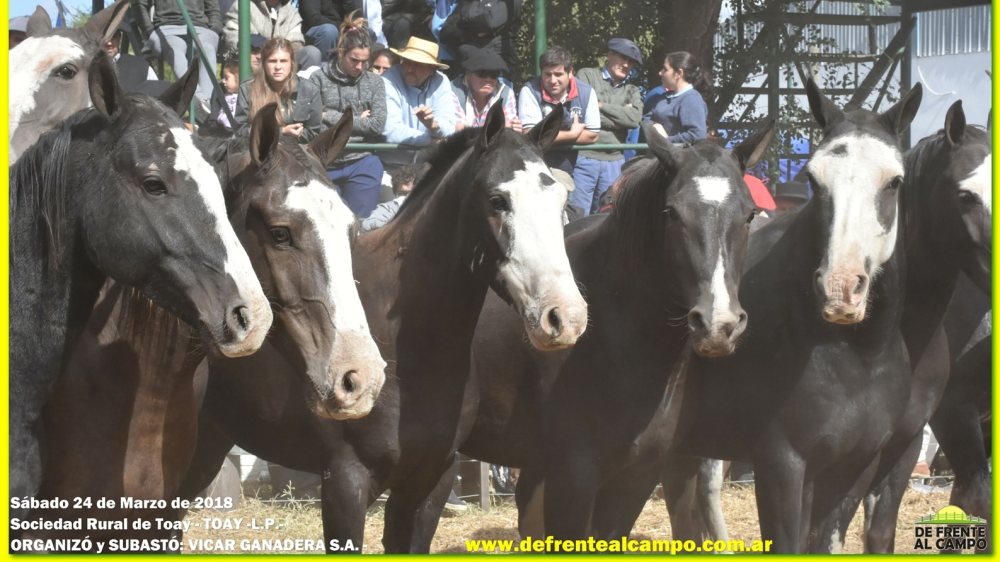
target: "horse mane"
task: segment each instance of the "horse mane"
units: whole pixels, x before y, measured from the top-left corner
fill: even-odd
[[[612,211],[607,223],[613,230],[613,247],[625,270],[633,275],[647,269],[659,260],[656,255],[662,250],[662,223],[666,197],[666,185],[673,179],[657,158],[649,156],[639,160],[623,173]]]
[[[10,226],[14,225],[22,213],[30,220],[36,220],[40,217],[46,233],[46,240],[40,242],[46,244],[51,265],[59,263],[65,250],[65,237],[69,224],[66,217],[72,190],[68,185],[68,167],[71,143],[80,128],[93,126],[100,128],[107,124],[107,118],[94,109],[85,109],[74,114],[65,120],[59,128],[44,133],[35,144],[28,148],[9,171],[9,208]]]
[[[417,219],[428,207],[424,203],[451,174],[455,163],[474,143],[480,132],[480,128],[467,128],[448,137],[443,141],[424,150],[427,170],[420,178],[401,206],[395,218],[383,228],[388,232],[384,239],[395,238],[404,227]]]

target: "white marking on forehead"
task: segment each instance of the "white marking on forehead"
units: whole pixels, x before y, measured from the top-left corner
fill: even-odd
[[[988,154],[980,165],[965,179],[959,183],[959,188],[976,194],[981,200],[984,207],[991,217],[992,183],[992,155]]]
[[[723,203],[730,193],[731,189],[728,179],[721,177],[695,177],[694,181],[700,197],[703,202],[710,203]]]
[[[327,295],[329,308],[333,311],[332,320],[337,331],[358,330],[368,334],[369,329],[354,279],[349,234],[355,217],[332,188],[317,180],[311,180],[307,185],[290,187],[285,202],[287,208],[302,211],[313,225],[322,250],[321,258],[327,274]]]
[[[30,37],[9,51],[9,139],[13,137],[14,133],[23,117],[36,107],[35,95],[52,70],[60,65],[84,57],[84,51],[77,43],[66,37],[59,36]],[[81,104],[78,109],[90,106],[89,95],[85,104]],[[52,100],[64,103],[69,100]]]
[[[872,274],[890,258],[895,247],[898,218],[898,207],[894,213],[892,224],[887,231],[878,220],[877,196],[892,178],[903,175],[902,156],[898,148],[866,134],[841,139],[819,149],[807,165],[810,173],[830,194],[833,204],[833,219],[825,264],[832,269],[850,268],[855,271],[862,270],[867,257],[871,259]]]
[[[214,170],[195,146],[190,132],[181,127],[171,127],[170,133],[177,148],[173,151],[174,157],[173,169],[183,172],[197,185],[196,193],[200,195],[208,212],[214,219],[214,229],[223,243],[225,254],[224,271],[234,279],[240,294],[248,302],[253,302],[252,295],[262,294],[260,286],[246,253],[239,241],[228,219],[224,198],[219,180]]]

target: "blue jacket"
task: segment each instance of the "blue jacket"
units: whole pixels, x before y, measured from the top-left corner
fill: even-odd
[[[384,132],[387,142],[421,146],[430,144],[433,138],[414,113],[413,109],[423,104],[431,107],[440,129],[440,136],[452,135],[455,131],[459,107],[457,99],[446,76],[440,72],[436,72],[428,79],[423,88],[410,87],[405,82],[402,72],[402,64],[397,64],[383,74],[386,98],[386,119]]]

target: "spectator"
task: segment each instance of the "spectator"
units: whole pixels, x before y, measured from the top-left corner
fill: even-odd
[[[383,33],[382,4],[381,0],[361,0],[362,15],[366,20],[370,34],[372,35],[373,41],[382,45],[386,45],[387,41]]]
[[[452,88],[458,100],[460,112],[458,118],[457,129],[468,127],[481,127],[484,123],[489,109],[496,103],[501,103],[504,110],[507,126],[518,132],[522,131],[521,123],[518,117],[515,95],[511,89],[500,81],[501,73],[508,71],[508,67],[498,53],[467,46],[463,48],[464,59],[462,63],[465,73],[452,81]]]
[[[382,76],[385,72],[398,63],[397,57],[388,49],[379,45],[373,46],[374,53],[372,55],[370,68],[373,73]]]
[[[305,39],[302,32],[302,18],[291,0],[250,0],[250,33],[267,39],[280,37],[289,41],[295,50],[295,58],[298,68],[305,69],[320,64],[321,54],[317,47],[305,44]],[[223,49],[224,58],[232,58],[238,53],[239,25],[239,2],[233,2],[225,16]]]
[[[379,204],[369,216],[361,221],[360,232],[366,232],[380,228],[386,225],[394,218],[403,202],[412,190],[421,173],[421,165],[408,165],[398,168],[392,175],[392,189],[395,196],[392,200]]]
[[[278,119],[282,126],[282,133],[298,138],[300,142],[307,142],[317,135],[321,128],[322,108],[319,89],[310,80],[298,80],[291,42],[282,38],[273,38],[266,42],[261,50],[262,64],[251,79],[245,81],[240,85],[235,114],[236,129],[247,128],[257,111],[269,103],[278,103]]]
[[[189,37],[187,27],[177,2],[183,1],[204,51],[205,58],[212,63],[216,61],[219,41],[223,26],[218,0],[139,0],[138,24],[143,36],[147,38],[142,50],[169,61],[177,76],[181,76],[187,72],[189,62],[187,57]],[[214,74],[214,64],[211,68],[203,64],[200,68],[196,97],[204,113],[208,115],[213,93],[213,82],[210,73]]]
[[[225,97],[225,101],[231,113],[235,114],[236,107],[239,94],[239,62],[231,59],[224,63],[222,70],[221,84],[226,93]],[[233,127],[228,118],[226,112],[220,108],[216,119],[216,121],[228,130],[232,130]]]
[[[339,26],[346,16],[357,7],[353,0],[300,0],[299,9],[302,20],[302,27],[307,44],[314,45],[320,52],[322,62],[328,61],[339,39]]]
[[[29,19],[29,16],[20,16],[9,19],[9,49],[13,49],[15,47],[27,38],[27,23]]]
[[[774,200],[776,207],[775,214],[778,215],[794,210],[806,203],[810,198],[809,188],[806,182],[793,180],[789,182],[782,182],[777,184],[774,196]]]
[[[576,78],[591,86],[598,100],[601,124],[597,142],[604,144],[618,144],[626,142],[630,130],[638,126],[642,117],[642,98],[638,87],[627,82],[632,69],[642,64],[642,57],[638,48],[632,41],[622,38],[612,38],[608,43],[607,61],[603,68],[582,68]],[[601,198],[620,175],[624,157],[622,151],[607,152],[581,151],[574,169],[575,190],[570,197],[570,204],[577,208],[583,216],[597,212],[600,207]]]
[[[386,94],[387,112],[384,132],[388,142],[422,146],[428,145],[434,140],[454,133],[458,111],[458,102],[445,75],[437,70],[448,67],[437,60],[438,48],[436,43],[412,36],[403,50],[390,49],[403,60],[400,65],[394,66],[383,75]]]
[[[665,92],[659,95],[651,95],[644,108],[644,121],[653,123],[655,128],[674,143],[692,143],[707,137],[707,105],[703,96],[710,88],[710,81],[707,69],[702,68],[696,58],[688,52],[681,51],[668,54],[659,73]]]
[[[596,142],[600,128],[600,115],[597,98],[590,86],[577,80],[573,75],[572,57],[564,47],[552,46],[540,56],[541,77],[530,80],[521,90],[518,97],[518,113],[525,131],[529,131],[557,106],[563,106],[565,113],[561,130],[554,142],[559,145],[590,144]],[[576,151],[564,150],[549,150],[544,157],[548,167],[561,169],[572,175],[577,159]]]
[[[437,34],[441,43],[451,53],[457,53],[461,45],[469,45],[482,49],[490,50],[501,56],[505,61],[513,60],[513,50],[508,31],[519,20],[522,4],[521,0],[456,0],[437,0],[438,5],[444,4],[443,11],[440,6],[435,14],[439,19],[442,11],[448,13],[447,18],[443,21]]]
[[[434,39],[430,31],[431,7],[426,0],[382,0],[382,9],[383,31],[388,46],[397,49],[407,46],[410,38],[415,37],[430,40]]]
[[[104,43],[103,48],[115,64],[121,86],[125,92],[135,92],[139,85],[148,80],[158,80],[157,76],[143,57],[121,53],[121,44],[124,34],[123,30],[119,29]]]
[[[339,31],[340,41],[334,57],[309,78],[319,90],[322,103],[322,119],[325,127],[338,123],[348,107],[353,110],[353,135],[350,142],[379,142],[386,118],[386,99],[384,82],[379,76],[366,71],[372,50],[372,39],[361,18],[353,21],[345,20]],[[383,167],[378,157],[370,153],[353,152],[344,155],[328,169],[328,176],[338,187],[347,206],[360,218],[366,218],[378,204]]]

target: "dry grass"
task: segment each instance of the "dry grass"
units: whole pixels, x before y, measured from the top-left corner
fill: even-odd
[[[191,513],[188,517],[193,527],[185,536],[185,552],[208,552],[190,549],[191,541],[198,539],[233,540],[236,545],[234,552],[244,552],[240,548],[241,540],[278,539],[306,539],[322,541],[322,530],[318,503],[302,502],[271,504],[248,498],[240,507],[228,512],[209,510]],[[510,502],[505,502],[487,512],[471,506],[468,512],[456,517],[442,518],[432,546],[432,552],[465,553],[464,540],[469,539],[519,539],[516,529],[517,511]],[[903,500],[897,528],[896,553],[913,553],[913,521],[933,513],[948,504],[948,493],[944,491],[921,493],[908,490]],[[723,502],[731,539],[759,540],[756,508],[752,488],[727,486],[723,494]],[[669,522],[662,501],[650,500],[636,525],[633,537],[662,539],[670,538]],[[381,537],[384,519],[382,507],[378,506],[369,511],[365,534],[364,553],[382,553]],[[846,545],[846,553],[861,553],[860,529],[862,520],[859,515],[852,523]],[[233,522],[242,518],[242,529],[206,530],[202,522],[204,518]],[[277,527],[267,530],[246,528],[252,519],[261,527],[266,518],[274,519]],[[319,548],[301,552],[321,552]],[[273,550],[260,550],[256,552],[282,552]]]

